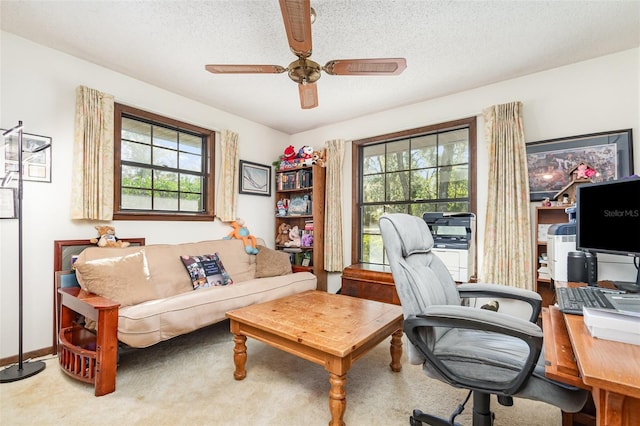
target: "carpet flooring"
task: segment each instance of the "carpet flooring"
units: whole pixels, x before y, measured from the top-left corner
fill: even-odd
[[[93,386],[73,380],[64,374],[53,357],[46,359],[47,368],[39,374],[24,380],[0,385],[0,425],[246,425],[327,425],[330,419],[328,404],[329,376],[323,367],[293,356],[249,338],[247,342],[247,377],[242,381],[233,380],[233,342],[227,320],[215,325],[144,349],[126,350],[120,354],[116,392],[100,397],[93,396]],[[344,419],[347,425],[407,425],[411,411],[415,408],[447,417],[466,396],[466,391],[454,388],[425,376],[420,366],[410,365],[403,353],[401,373],[393,373],[388,366],[390,361],[389,342],[385,341],[355,363],[348,374],[346,387],[347,405]],[[561,410],[547,404],[515,398],[513,407],[501,407],[493,398],[492,407],[496,414],[495,426],[517,425],[548,426],[561,424]],[[471,402],[457,421],[464,425],[471,425]]]

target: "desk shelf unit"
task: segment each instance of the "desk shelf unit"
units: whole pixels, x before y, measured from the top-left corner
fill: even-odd
[[[534,276],[535,289],[542,297],[542,306],[548,306],[554,303],[554,296],[551,286],[551,279],[547,276],[541,275],[539,271],[541,267],[548,267],[548,263],[541,262],[542,257],[547,255],[547,230],[553,224],[568,222],[568,215],[564,212],[568,206],[564,206],[541,207],[536,207],[534,225],[534,260],[533,264],[535,268],[533,272]]]

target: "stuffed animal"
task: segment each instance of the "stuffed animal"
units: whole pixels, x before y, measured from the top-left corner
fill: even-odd
[[[288,208],[286,199],[282,199],[277,201],[277,212],[276,216],[282,217],[287,215],[287,210]]]
[[[286,223],[282,223],[279,227],[278,229],[278,233],[275,240],[275,243],[278,247],[278,245],[283,246],[288,242],[289,242],[289,232],[291,228],[291,226],[290,225]]]
[[[304,247],[312,247],[313,245],[313,235],[309,233],[304,233],[301,238],[301,246]]]
[[[94,227],[98,231],[99,237],[97,238],[91,238],[90,242],[97,245],[99,247],[118,247],[122,248],[127,247],[131,244],[128,242],[122,241],[118,239],[115,235],[115,228],[111,226],[102,226],[98,225]]]
[[[296,157],[296,153],[295,148],[291,145],[289,145],[284,151],[283,160],[288,162],[292,162]]]
[[[321,167],[325,167],[324,151],[314,151],[312,155],[312,163],[313,165],[317,165]]]
[[[298,225],[291,227],[290,231],[288,236],[290,241],[286,242],[285,245],[287,247],[300,247],[301,245],[301,240]]]
[[[256,240],[254,236],[250,234],[249,230],[244,226],[244,220],[238,219],[230,224],[233,229],[224,239],[233,239],[233,238],[242,240],[245,246],[245,250],[247,254],[252,254],[254,255],[258,253],[258,250],[256,246]]]
[[[298,153],[298,158],[300,158],[303,165],[307,166],[311,166],[312,164],[314,151],[312,147],[308,146],[304,145],[306,146],[301,147]]]
[[[593,178],[596,174],[596,172],[594,169],[583,163],[580,163],[577,168],[576,171],[576,179],[589,179]]]

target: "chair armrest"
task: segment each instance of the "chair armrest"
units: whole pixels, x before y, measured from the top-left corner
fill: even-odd
[[[455,386],[487,392],[510,395],[515,394],[526,382],[533,372],[542,349],[543,341],[543,334],[541,329],[534,323],[509,315],[496,312],[451,305],[434,305],[427,308],[423,314],[406,318],[404,322],[404,331],[410,341],[433,368],[445,379]],[[525,342],[529,348],[529,354],[523,365],[522,369],[512,380],[492,383],[459,376],[454,373],[439,359],[425,339],[426,331],[435,327],[460,328],[488,331],[515,337]]]
[[[536,322],[540,315],[542,299],[540,295],[534,291],[496,284],[482,283],[475,283],[471,284],[459,284],[457,288],[461,298],[490,297],[497,297],[524,301],[531,306],[532,312],[530,319],[531,322]]]

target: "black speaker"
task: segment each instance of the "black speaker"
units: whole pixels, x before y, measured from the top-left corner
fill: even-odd
[[[567,263],[568,261],[567,268],[568,273],[567,276],[567,280],[570,282],[588,282],[588,273],[585,252],[580,251],[568,252]]]
[[[587,252],[585,255],[586,262],[587,278],[587,282],[589,286],[597,286],[598,277],[597,262],[597,258],[596,254],[592,254]]]

